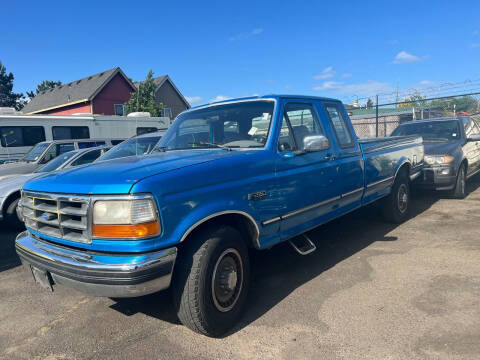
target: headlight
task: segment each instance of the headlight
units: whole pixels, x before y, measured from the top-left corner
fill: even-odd
[[[436,165],[447,164],[451,163],[454,159],[454,157],[449,155],[444,155],[442,156],[425,156],[424,159],[425,162],[430,165]]]
[[[121,200],[114,199],[110,200],[99,200],[95,201],[93,209],[93,219],[92,236],[98,238],[143,238],[156,235],[160,233],[160,226],[153,197]]]

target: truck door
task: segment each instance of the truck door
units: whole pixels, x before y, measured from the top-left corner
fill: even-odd
[[[279,134],[276,164],[276,177],[280,209],[278,218],[273,220],[281,221],[280,228],[282,238],[290,237],[300,233],[316,225],[318,218],[327,213],[335,206],[338,199],[335,180],[337,176],[336,170],[335,155],[329,143],[325,149],[313,152],[302,152],[304,140],[307,136],[318,135],[324,135],[328,137],[321,125],[311,102],[288,102],[284,105],[281,129]]]
[[[326,117],[329,125],[332,128],[335,140],[338,147],[337,164],[337,173],[338,177],[336,180],[341,197],[339,204],[339,215],[360,206],[364,188],[363,169],[363,160],[360,148],[352,126],[345,113],[343,108],[339,102],[323,102],[323,113]]]

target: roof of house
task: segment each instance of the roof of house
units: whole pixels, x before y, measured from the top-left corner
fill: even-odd
[[[181,99],[185,104],[187,108],[191,107],[187,100],[186,100],[182,94],[169,77],[168,75],[163,75],[152,79],[156,87],[156,91],[159,88],[167,81],[171,84],[174,89],[178,94]],[[139,84],[144,82],[142,81],[137,81],[133,84],[138,88]]]
[[[134,91],[134,86],[119,67],[115,68],[64,84],[58,87],[40,92],[32,99],[25,106],[22,110],[23,113],[29,114],[61,107],[92,100],[118,72],[122,75]]]

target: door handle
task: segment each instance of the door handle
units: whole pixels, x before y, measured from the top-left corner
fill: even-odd
[[[336,156],[334,154],[328,153],[327,153],[324,158],[326,160],[336,160]]]

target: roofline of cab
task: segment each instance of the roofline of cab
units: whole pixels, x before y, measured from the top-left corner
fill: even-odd
[[[232,103],[248,101],[274,100],[289,99],[299,99],[308,100],[306,99],[317,100],[335,102],[340,102],[340,100],[332,98],[312,96],[310,95],[298,95],[276,94],[267,94],[269,95],[264,95],[245,97],[236,98],[219,101],[212,102],[196,106],[184,111],[185,113],[190,111],[217,105],[220,105]]]

